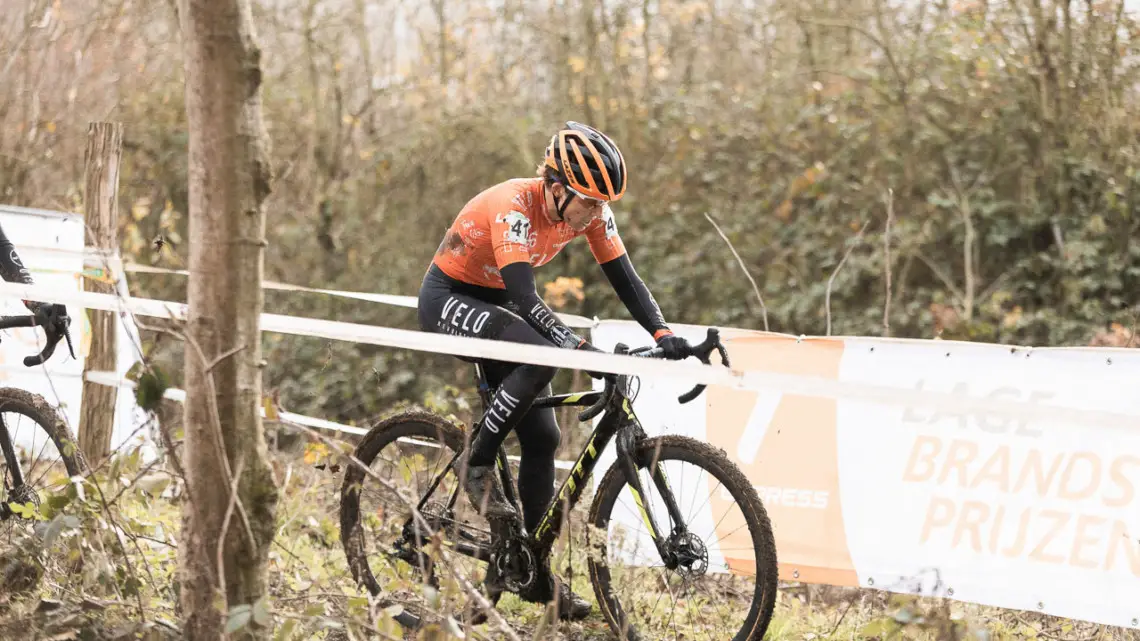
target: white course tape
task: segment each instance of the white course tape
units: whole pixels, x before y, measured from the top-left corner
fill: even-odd
[[[283,420],[311,427],[361,435],[367,434],[368,430],[360,427],[341,424],[313,417],[282,411],[277,414]],[[130,389],[135,389],[137,383],[118,376],[115,372],[107,371],[87,371],[84,375],[85,380],[102,385]],[[186,394],[184,390],[169,387],[164,394],[165,398],[181,403],[185,402]],[[260,412],[265,415],[264,406]]]
[[[124,263],[121,258],[111,252],[95,248],[88,248],[81,252],[64,248],[51,248],[32,246],[19,249],[30,254],[38,252],[74,256],[79,255],[83,256],[85,268],[100,268],[111,272],[112,279],[119,273],[141,273],[171,275],[189,277],[189,271],[149,266],[130,262]],[[411,296],[315,288],[271,281],[262,281],[262,287],[267,290],[290,291],[321,294],[414,309],[418,307],[418,297]],[[556,312],[557,316],[568,326],[574,328],[591,328],[597,326],[597,321],[578,315]]]
[[[897,406],[924,406],[948,412],[970,411],[1023,420],[1033,420],[1042,426],[1062,426],[1073,429],[1093,425],[1111,428],[1137,429],[1138,416],[1123,413],[1069,408],[1040,402],[978,397],[964,393],[901,388],[808,376],[758,371],[743,371],[717,366],[709,367],[692,360],[677,362],[605,353],[571,350],[486,339],[471,338],[376,326],[262,313],[261,330],[438,353],[601,372],[678,379],[690,384],[701,384],[756,391],[773,391],[802,396],[853,400]],[[112,295],[0,282],[0,296],[52,302],[87,308],[175,319],[186,319],[186,304],[135,298],[123,299]]]
[[[368,429],[356,426],[350,426],[322,419],[289,412],[279,411],[276,416],[282,421],[319,429],[348,433],[362,436],[368,433]],[[133,381],[119,378],[115,372],[94,370],[86,372],[84,378],[89,381],[106,386],[133,389],[137,386]],[[181,403],[185,402],[186,394],[184,390],[169,387],[164,394],[165,398]],[[439,444],[407,437],[403,437],[397,440],[403,443],[432,448],[438,448]],[[575,462],[566,460],[555,460],[556,469],[569,470],[574,467]],[[521,460],[519,456],[508,455],[507,459],[517,463]],[[263,405],[260,409],[263,417],[267,414]]]
[[[416,308],[418,304],[417,297],[407,296],[313,288],[271,281],[262,281],[263,289],[318,293],[409,308]],[[121,267],[124,272],[189,276],[189,272],[185,270],[175,270],[142,265],[135,263],[124,263]],[[115,267],[113,263],[110,268],[114,271]]]

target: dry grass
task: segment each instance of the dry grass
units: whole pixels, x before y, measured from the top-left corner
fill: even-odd
[[[0,639],[177,639],[176,552],[180,505],[179,482],[162,483],[158,473],[125,455],[96,477],[106,497],[117,496],[108,512],[89,490],[83,501],[74,495],[66,506],[44,508],[45,521],[26,525],[2,544],[1,574],[12,569],[15,558],[39,567],[44,575],[33,589],[0,591]],[[363,631],[371,628],[370,638],[402,638],[402,633],[387,613],[369,603],[351,581],[340,546],[336,499],[342,474],[327,461],[313,455],[312,446],[301,443],[291,451],[277,451],[273,462],[283,488],[277,536],[270,555],[271,596],[268,602],[276,639],[364,638]],[[783,584],[768,640],[875,639],[1040,639],[1086,641],[1140,639],[1136,632],[1023,612],[1009,611],[939,599],[917,598],[871,590]],[[542,638],[596,641],[614,638],[598,614],[582,623],[542,626],[543,609],[507,594],[498,606],[521,638],[531,639],[542,628]],[[582,545],[573,550],[574,588],[581,594],[594,596],[586,578]],[[43,532],[54,519],[75,516],[53,539],[49,550],[43,550]],[[416,593],[417,585],[396,575],[386,579],[393,590]],[[496,638],[495,631],[486,625],[468,631],[467,638]],[[420,638],[453,639],[440,629],[439,636]],[[565,567],[564,557],[554,567]],[[123,571],[128,563],[135,573]]]

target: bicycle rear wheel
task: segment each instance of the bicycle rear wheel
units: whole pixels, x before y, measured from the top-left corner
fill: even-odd
[[[768,516],[756,492],[742,472],[719,449],[687,437],[669,436],[642,440],[633,454],[644,496],[634,496],[620,466],[614,464],[603,477],[590,510],[590,575],[603,614],[620,639],[631,641],[708,638],[738,641],[761,641],[768,627],[775,604],[778,574],[775,543]],[[660,535],[668,540],[677,562],[666,563],[653,543],[641,506],[648,504]],[[664,499],[671,493],[685,522],[673,523]]]
[[[459,553],[463,545],[489,547],[489,531],[485,520],[471,509],[465,496],[458,496],[453,505],[449,500],[460,484],[454,468],[443,474],[456,452],[463,449],[465,434],[461,428],[440,416],[425,411],[410,411],[390,417],[373,427],[354,450],[354,456],[371,470],[371,474],[353,464],[347,466],[341,491],[340,516],[342,546],[355,581],[375,596],[390,591],[376,579],[378,569],[383,566],[382,576],[405,575],[424,583],[436,585],[435,560],[424,550],[433,533],[441,531]],[[412,509],[429,490],[438,477],[439,483],[420,512],[432,531],[424,531],[412,517]],[[485,567],[483,563],[468,559],[471,563]],[[399,600],[409,595],[393,594]]]
[[[7,442],[0,442],[3,452],[0,462],[4,493],[3,502],[0,506],[0,517],[7,519],[15,515],[9,505],[40,504],[40,491],[64,479],[81,474],[87,469],[85,458],[60,414],[40,395],[16,388],[0,388],[0,436],[7,435]],[[16,464],[22,476],[22,483],[16,483]]]

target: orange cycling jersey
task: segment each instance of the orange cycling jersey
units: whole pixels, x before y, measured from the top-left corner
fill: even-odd
[[[565,222],[551,222],[547,216],[544,190],[542,178],[508,180],[485,190],[469,201],[446,232],[432,262],[452,278],[479,286],[503,289],[505,285],[499,270],[508,264],[525,261],[536,267],[549,263],[574,237],[585,235],[597,263],[604,263],[624,255],[625,249],[617,231],[612,212],[605,204],[602,216],[594,220],[583,231],[576,231]]]

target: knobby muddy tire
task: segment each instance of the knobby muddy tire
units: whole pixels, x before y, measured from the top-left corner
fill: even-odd
[[[22,414],[33,420],[49,437],[59,452],[63,465],[69,476],[79,476],[88,470],[88,465],[75,437],[71,433],[60,413],[41,395],[16,388],[0,388],[0,413],[6,412]]]
[[[642,440],[634,453],[639,468],[647,467],[659,461],[678,460],[697,465],[721,482],[740,506],[750,531],[758,579],[748,613],[732,641],[761,641],[771,621],[776,597],[778,574],[776,547],[769,518],[757,492],[742,471],[728,459],[723,450],[685,436],[670,435]],[[601,555],[591,554],[588,561],[590,576],[601,611],[612,629],[621,641],[654,641],[639,632],[628,618],[611,585],[608,555],[604,551]],[[600,483],[590,510],[589,520],[595,531],[608,539],[610,517],[618,497],[627,484],[620,466],[615,464],[608,470]],[[591,549],[598,543],[607,541],[590,542]]]
[[[388,445],[400,438],[420,436],[438,441],[455,451],[462,449],[465,441],[464,431],[457,425],[441,416],[427,411],[414,410],[390,416],[371,428],[354,450],[352,455],[366,466],[370,467],[378,454]],[[368,562],[367,544],[361,519],[360,498],[364,483],[376,483],[375,479],[369,479],[367,473],[352,461],[346,467],[340,498],[340,519],[341,541],[352,576],[358,585],[362,585],[374,596],[378,596],[382,591]]]

